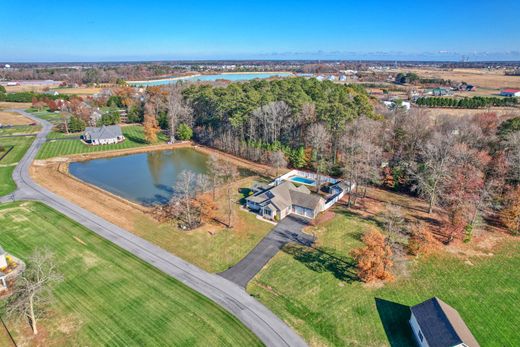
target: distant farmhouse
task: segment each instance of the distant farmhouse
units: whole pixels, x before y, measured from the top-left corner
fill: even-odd
[[[411,307],[411,313],[410,324],[419,347],[479,347],[478,343],[456,310],[438,298],[434,297],[418,305]]]
[[[121,127],[117,125],[105,126],[100,127],[87,127],[84,132],[83,139],[86,143],[93,145],[99,145],[112,144],[122,142],[125,138],[122,133]]]
[[[329,208],[346,194],[353,187],[343,182],[329,177],[316,175],[316,174],[294,170],[284,175],[279,177],[267,186],[262,186],[253,188],[254,194],[246,199],[246,205],[250,210],[267,219],[274,220],[281,220],[290,214],[294,214],[312,219],[316,218],[319,213]],[[322,182],[328,185],[328,194],[323,196],[319,194],[311,192],[309,187],[321,186]]]
[[[520,90],[514,89],[503,89],[500,94],[501,96],[510,97],[520,97]]]

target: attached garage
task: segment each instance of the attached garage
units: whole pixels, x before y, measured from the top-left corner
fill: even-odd
[[[310,218],[314,218],[314,210],[309,208],[306,208],[301,206],[293,205],[293,213]]]

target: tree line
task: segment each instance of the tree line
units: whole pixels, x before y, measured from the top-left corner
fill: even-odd
[[[460,108],[469,109],[474,109],[490,107],[494,106],[499,107],[515,106],[518,105],[518,98],[487,97],[477,96],[468,97],[457,99],[458,98],[436,97],[421,97],[416,100],[416,104],[419,106],[432,107]]]

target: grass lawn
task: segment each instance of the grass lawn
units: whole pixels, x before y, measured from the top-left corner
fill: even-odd
[[[167,250],[210,272],[219,272],[224,271],[237,263],[250,252],[273,227],[271,224],[258,220],[254,214],[241,210],[239,204],[233,204],[234,220],[233,227],[230,229],[220,224],[206,224],[194,231],[183,231],[168,223],[160,224],[154,220],[148,219],[136,218],[135,222],[134,233]],[[248,178],[237,183],[233,188],[234,194],[233,199],[238,200],[243,197],[238,191],[238,187],[250,187],[253,183],[254,178]],[[226,206],[224,193],[219,193],[216,200],[218,206]],[[220,217],[221,221],[227,221],[225,211],[220,211]]]
[[[73,345],[82,346],[161,346],[168,345],[191,346],[254,346],[261,345],[255,336],[233,317],[205,298],[109,242],[42,204],[33,202],[0,205],[0,216],[2,247],[24,260],[35,248],[47,248],[55,253],[59,261],[59,270],[64,276],[64,281],[53,290],[56,298],[50,317],[40,321],[40,329],[46,340],[40,345],[51,346]],[[28,324],[9,321],[8,326],[17,341],[21,346],[28,332]]]
[[[32,126],[33,125],[20,125],[16,126],[3,128],[0,128],[0,136],[5,136],[23,134],[33,134],[38,133],[41,129],[41,127],[36,125]]]
[[[0,145],[6,147],[6,148],[13,147],[11,151],[0,161],[0,196],[8,194],[12,192],[16,189],[15,183],[12,179],[12,172],[14,171],[16,163],[22,158],[34,139],[34,137],[15,137],[11,138],[0,138]]]
[[[58,156],[84,153],[88,153],[104,151],[140,147],[148,145],[144,138],[144,127],[137,125],[122,127],[122,132],[126,139],[122,142],[117,144],[104,145],[100,146],[93,146],[87,145],[77,139],[65,140],[51,140],[45,143],[40,150],[37,156],[37,159],[45,159]],[[159,143],[165,143],[169,140],[165,134],[158,133]],[[54,132],[54,138],[59,137]],[[77,137],[77,133],[76,135],[69,135],[72,137]]]
[[[339,211],[334,218],[313,230],[318,236],[317,251],[295,246],[289,246],[277,255],[248,286],[248,291],[269,307],[279,316],[301,333],[311,345],[360,346],[413,346],[413,340],[407,321],[409,317],[409,306],[417,304],[433,296],[439,297],[457,309],[479,342],[483,346],[520,346],[518,304],[520,300],[520,242],[512,241],[493,250],[494,256],[472,256],[469,263],[459,257],[445,253],[421,259],[410,265],[410,274],[382,287],[368,287],[356,280],[352,260],[349,256],[350,250],[360,245],[360,237],[368,225],[367,221]]]
[[[48,121],[55,124],[58,123],[62,122],[62,118],[60,113],[51,112],[47,110],[44,110],[40,111],[36,109],[32,108],[30,108],[25,111],[29,113],[30,113],[40,118]]]

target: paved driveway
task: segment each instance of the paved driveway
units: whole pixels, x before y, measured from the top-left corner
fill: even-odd
[[[234,266],[219,274],[223,277],[245,288],[247,284],[267,263],[271,258],[275,256],[282,247],[289,242],[296,242],[308,246],[312,245],[314,241],[313,236],[303,233],[302,229],[309,224],[309,220],[305,218],[293,215],[289,215],[276,225],[268,235],[258,243],[256,247],[244,258]]]

